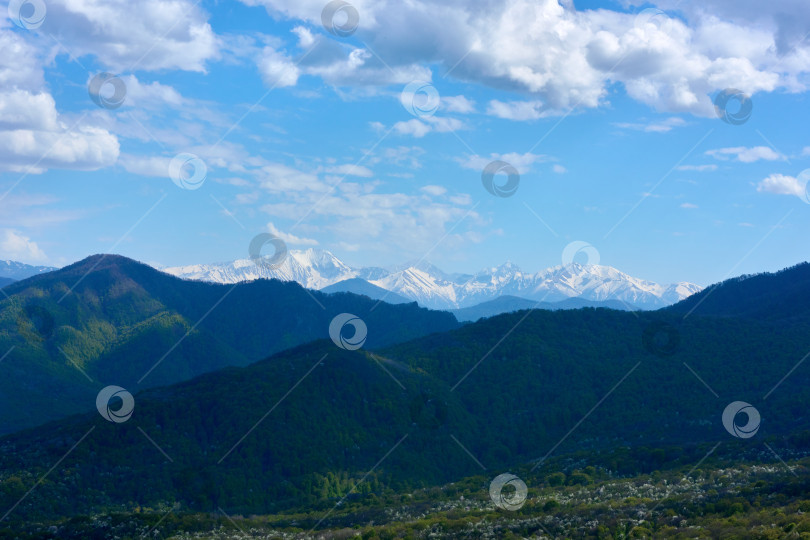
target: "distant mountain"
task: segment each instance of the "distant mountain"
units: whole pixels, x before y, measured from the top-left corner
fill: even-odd
[[[134,414],[126,423],[113,424],[94,411],[0,438],[0,507],[10,508],[56,463],[61,474],[53,473],[14,508],[9,524],[32,517],[133,509],[175,502],[183,510],[248,515],[307,505],[290,526],[305,530],[341,502],[350,507],[357,496],[373,501],[376,493],[449,483],[485,471],[489,477],[544,459],[580,453],[568,464],[580,470],[607,450],[620,456],[604,460],[605,475],[649,472],[671,465],[683,455],[702,455],[720,443],[727,454],[744,447],[774,459],[763,445],[810,427],[810,370],[794,368],[810,347],[807,328],[742,317],[683,316],[669,312],[629,312],[589,309],[508,313],[370,352],[342,350],[326,339],[306,344],[245,367],[229,367],[182,383],[136,392]],[[751,404],[761,415],[761,426],[755,439],[734,438],[723,424],[724,409],[735,400]],[[242,340],[265,327],[301,315],[287,303],[283,318],[252,321],[257,309],[225,310],[215,323],[224,333],[242,323],[251,327]],[[678,337],[662,348],[648,337],[658,327]],[[276,288],[251,306],[268,303],[285,293],[281,283]],[[211,285],[188,283],[199,289],[176,289],[185,299]],[[246,289],[240,301],[252,298],[259,289]],[[746,280],[735,293],[747,297]],[[96,387],[116,381],[106,376]],[[110,296],[129,290],[118,286]],[[387,306],[393,313],[407,306]],[[91,298],[92,289],[76,296]],[[332,296],[317,294],[322,303]]]
[[[183,278],[220,283],[231,283],[262,278],[274,278],[286,281],[295,281],[308,288],[321,289],[346,280],[358,278],[429,308],[450,310],[469,307],[506,295],[537,301],[553,302],[574,298],[599,302],[614,300],[642,309],[655,309],[673,304],[702,289],[698,285],[683,282],[665,286],[632,277],[608,266],[574,264],[552,268],[536,273],[525,273],[516,265],[509,263],[473,274],[447,274],[429,264],[408,265],[390,270],[379,268],[351,268],[328,251],[309,249],[305,251],[290,251],[289,256],[278,269],[259,268],[249,260],[239,260],[226,263],[165,268],[164,271]]]
[[[62,269],[8,285],[0,299],[0,353],[3,374],[0,378],[0,433],[12,431],[92,408],[92,398],[103,385],[114,384],[136,390],[181,381],[228,366],[243,366],[285,349],[328,336],[330,323],[336,315],[347,312],[360,316],[367,326],[367,347],[379,347],[459,326],[452,314],[427,310],[412,303],[397,306],[348,293],[331,295],[304,290],[300,285],[276,280],[260,280],[233,286],[182,280],[124,257],[96,255]]]
[[[365,280],[360,278],[351,278],[328,286],[321,289],[321,292],[328,294],[344,292],[367,296],[372,299],[384,301],[391,304],[396,304],[409,303],[413,301],[397,294],[372,284]]]
[[[805,262],[778,272],[739,276],[711,286],[700,292],[668,308],[673,313],[737,317],[745,317],[769,320],[798,320],[803,321],[810,318],[810,263]]]
[[[21,280],[29,277],[56,270],[58,268],[45,266],[34,266],[10,260],[0,260],[0,278],[10,278],[14,280]]]
[[[15,279],[4,277],[0,277],[0,288],[2,288],[16,281]]]
[[[605,308],[625,311],[637,309],[618,300],[611,300],[600,302],[586,300],[576,297],[556,302],[538,302],[514,296],[505,295],[489,301],[470,307],[451,311],[459,321],[465,322],[477,320],[484,317],[490,317],[504,313],[509,313],[521,310],[532,309],[552,310],[569,309],[578,309],[587,307],[598,308]]]

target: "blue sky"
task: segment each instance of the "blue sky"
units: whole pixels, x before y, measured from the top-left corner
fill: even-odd
[[[0,29],[0,109],[0,258],[61,266],[95,253],[112,252],[167,266],[245,258],[250,240],[261,231],[277,234],[293,249],[321,248],[356,266],[387,266],[425,258],[448,272],[470,272],[510,260],[529,272],[560,264],[563,249],[572,241],[587,241],[599,251],[601,263],[658,282],[690,281],[705,285],[732,275],[778,269],[809,258],[810,207],[804,196],[810,162],[808,87],[810,80],[810,10],[799,1],[662,0],[659,4],[555,0],[356,2],[337,11],[336,24],[348,13],[358,14],[356,32],[335,36],[321,23],[326,1],[252,0],[195,3],[185,0],[40,0],[26,5],[13,1]],[[482,185],[482,170],[496,159],[511,164],[521,175],[517,191],[510,197],[493,196]],[[717,117],[712,100],[727,88],[749,95],[754,113],[738,126]],[[93,102],[87,88],[100,73],[110,73],[127,92],[119,108],[106,108]],[[172,180],[169,167],[178,154],[198,157],[183,169],[204,164],[195,190]],[[101,85],[102,105],[115,87]],[[423,88],[414,97],[405,88]]]

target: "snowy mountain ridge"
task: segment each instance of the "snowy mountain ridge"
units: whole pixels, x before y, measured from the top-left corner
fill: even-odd
[[[663,285],[633,277],[609,266],[573,264],[553,267],[536,273],[526,273],[513,263],[485,269],[475,274],[447,274],[427,263],[402,267],[392,270],[374,267],[353,269],[328,251],[316,249],[292,250],[279,268],[271,269],[256,265],[249,259],[213,264],[200,264],[162,269],[163,271],[182,278],[227,284],[266,278],[297,282],[306,288],[319,289],[350,279],[361,279],[432,309],[456,309],[472,306],[507,294],[537,301],[553,302],[575,297],[593,301],[618,300],[633,308],[654,309],[675,303],[701,290],[700,286],[685,282]]]

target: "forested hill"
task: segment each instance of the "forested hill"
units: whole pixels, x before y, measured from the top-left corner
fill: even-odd
[[[115,425],[93,412],[0,439],[0,472],[3,478],[24,477],[30,485],[77,442],[82,441],[61,466],[70,474],[51,477],[15,510],[17,516],[88,512],[100,507],[128,508],[172,499],[186,509],[251,513],[270,512],[289,505],[334,505],[359,479],[358,493],[377,493],[450,482],[482,471],[507,471],[545,458],[586,451],[595,458],[603,451],[626,449],[626,456],[604,464],[614,475],[650,471],[667,466],[701,444],[759,445],[781,439],[809,427],[810,371],[800,361],[810,349],[810,336],[803,327],[782,327],[774,340],[774,324],[746,318],[689,316],[665,312],[623,312],[592,308],[570,311],[525,311],[493,317],[459,328],[376,350],[375,357],[363,351],[348,352],[325,340],[285,351],[248,367],[224,369],[180,384],[136,393],[132,419]],[[755,439],[734,438],[722,425],[723,410],[733,401],[745,401],[760,411],[762,422]]]
[[[264,280],[234,285],[221,285],[182,280],[132,260],[115,255],[96,255],[60,270],[32,277],[5,287],[0,307],[0,354],[4,373],[0,380],[0,433],[35,425],[69,414],[92,409],[94,396],[104,385],[115,384],[134,390],[173,383],[228,366],[244,366],[282,350],[328,336],[329,323],[338,314],[348,312],[362,317],[368,328],[366,346],[372,349],[459,326],[452,314],[419,308],[415,303],[394,306],[349,293],[328,295],[306,290],[296,283]]]
[[[663,309],[672,313],[753,318],[763,320],[777,320],[807,323],[810,319],[810,263],[805,262],[778,272],[739,276],[708,287],[676,304]]]

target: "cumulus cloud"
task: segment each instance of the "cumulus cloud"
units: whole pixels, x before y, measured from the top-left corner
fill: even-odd
[[[786,159],[785,157],[769,147],[763,146],[755,147],[736,147],[716,149],[706,151],[705,154],[713,157],[719,160],[735,159],[744,163],[751,163],[760,160],[773,161]]]
[[[475,102],[462,95],[456,96],[445,96],[441,97],[441,105],[446,112],[452,113],[467,114],[475,112]]]
[[[473,155],[459,160],[459,164],[464,168],[476,170],[482,170],[489,164],[494,161],[503,161],[513,166],[522,174],[529,172],[531,167],[534,163],[541,163],[553,159],[548,156],[540,154],[526,153],[525,154],[511,153],[504,154],[492,153],[489,157],[477,155]]]
[[[466,128],[466,124],[458,119],[446,117],[431,116],[418,119],[415,118],[410,120],[397,122],[393,127],[394,131],[402,135],[409,135],[419,139],[432,132],[444,133],[448,132],[461,130]]]
[[[765,6],[754,0],[745,0],[744,16],[735,12],[737,3],[713,0],[706,6],[696,0],[685,2],[686,10],[676,5],[679,0],[667,0],[660,5],[684,12],[687,20],[667,16],[648,21],[637,19],[636,13],[604,9],[576,10],[573,2],[553,0],[508,0],[504,2],[448,0],[416,0],[409,2],[357,0],[353,3],[361,17],[357,35],[369,48],[333,43],[304,61],[310,73],[322,75],[330,84],[363,85],[431,79],[411,73],[421,65],[437,65],[454,78],[533,95],[533,99],[517,108],[493,103],[493,112],[532,120],[542,113],[538,101],[554,112],[577,107],[596,107],[606,103],[609,86],[619,82],[631,97],[657,110],[710,116],[714,114],[711,95],[731,86],[752,94],[783,89],[798,91],[804,89],[810,62],[810,43],[801,41],[802,17],[791,14],[806,11],[799,0],[778,0]],[[271,14],[302,20],[318,28],[323,2],[316,0],[241,0],[248,5],[264,5]],[[381,57],[391,69],[381,66]],[[760,24],[761,15],[769,24]]]
[[[776,194],[793,195],[804,198],[807,181],[807,179],[802,180],[798,178],[776,173],[778,174],[772,174],[760,182],[757,187],[757,191],[762,192],[767,192]]]
[[[266,227],[268,232],[283,240],[287,244],[292,245],[313,246],[318,245],[318,242],[314,239],[299,237],[295,235],[281,231],[271,222],[268,222]]]
[[[652,121],[644,123],[616,123],[615,125],[623,129],[629,129],[639,131],[657,133],[666,133],[677,127],[681,127],[686,125],[686,121],[678,117],[671,117],[661,120]]]
[[[549,111],[544,106],[543,101],[520,101],[504,102],[497,100],[491,100],[488,105],[487,114],[496,117],[509,120],[522,121],[529,121],[539,119],[549,115]]]
[[[43,262],[47,260],[47,257],[37,244],[28,237],[18,231],[11,229],[2,229],[0,232],[0,258],[9,259],[25,262]]]
[[[7,171],[39,174],[51,167],[82,170],[94,170],[115,163],[119,153],[119,144],[117,138],[106,130],[88,123],[83,116],[76,119],[65,119],[58,112],[52,95],[42,89],[44,79],[40,61],[34,47],[14,32],[0,25],[0,49],[9,52],[0,56],[0,171]]]
[[[207,13],[194,2],[187,0],[50,0],[47,5],[47,15],[40,31],[64,44],[68,51],[76,57],[93,56],[106,67],[118,72],[140,69],[154,70],[169,69],[192,71],[205,71],[205,63],[219,55],[219,42],[207,20]]]

